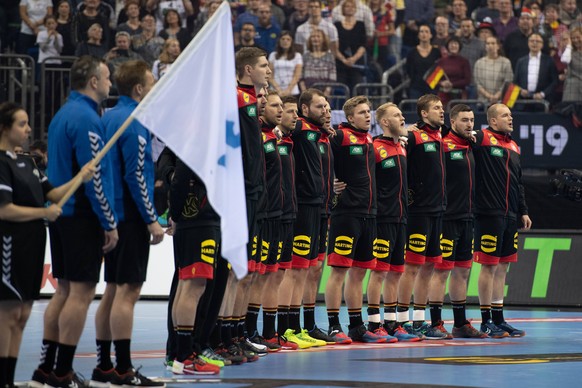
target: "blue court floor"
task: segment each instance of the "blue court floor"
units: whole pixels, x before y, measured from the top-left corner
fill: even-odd
[[[136,307],[134,333],[132,345],[134,366],[142,366],[141,373],[162,379],[170,386],[223,387],[367,387],[395,386],[416,387],[582,387],[582,310],[566,312],[562,311],[533,309],[506,310],[505,315],[510,323],[528,333],[524,338],[506,339],[427,341],[411,344],[406,343],[339,346],[335,345],[322,348],[274,353],[262,358],[257,362],[225,367],[218,376],[210,378],[183,377],[175,378],[163,365],[166,334],[166,301],[140,301]],[[47,300],[36,302],[25,332],[15,379],[20,382],[27,381],[38,363],[42,332],[42,319]],[[94,317],[98,302],[92,304],[74,364],[75,369],[88,379],[95,364]],[[316,320],[321,327],[327,328],[327,321],[324,307],[318,306],[316,310]],[[479,309],[470,308],[467,316],[474,318],[475,327],[480,323]],[[450,332],[452,325],[452,311],[445,307],[443,314]],[[340,317],[343,323],[347,322],[347,314],[343,309]]]

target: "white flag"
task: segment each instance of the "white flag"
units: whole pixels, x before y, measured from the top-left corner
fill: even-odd
[[[246,245],[248,238],[245,193],[240,138],[231,16],[228,2],[223,2],[214,15],[204,26],[168,71],[135,109],[132,115],[161,140],[188,166],[205,182],[209,201],[221,218],[222,246],[222,255],[230,262],[237,278],[246,276],[248,264]]]

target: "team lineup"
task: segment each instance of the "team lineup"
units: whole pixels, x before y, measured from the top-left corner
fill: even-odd
[[[153,165],[151,133],[136,120],[129,126],[107,157],[97,164],[91,160],[154,86],[153,74],[142,61],[127,61],[114,73],[120,96],[118,104],[100,118],[98,105],[109,96],[109,68],[98,58],[80,57],[71,68],[71,96],[50,123],[48,179],[24,156],[14,154],[14,147],[23,143],[30,132],[25,111],[12,103],[1,104],[0,213],[3,238],[13,238],[13,257],[26,262],[29,269],[14,265],[10,278],[0,286],[0,319],[10,328],[0,347],[0,386],[12,386],[22,332],[33,302],[39,295],[40,276],[23,281],[28,270],[41,275],[46,238],[43,219],[48,219],[53,267],[59,285],[45,312],[41,361],[31,379],[30,387],[80,387],[83,383],[73,369],[73,361],[99,277],[103,254],[107,286],[95,317],[97,360],[88,386],[99,388],[111,386],[159,387],[165,384],[146,377],[132,366],[131,355],[133,311],[146,275],[150,244],[157,244],[165,237],[153,204],[155,169],[168,191],[175,270],[168,306],[167,368],[177,375],[218,374],[223,366],[257,361],[268,353],[336,344],[516,337],[526,334],[506,322],[503,313],[505,278],[510,263],[517,261],[517,229],[531,227],[521,177],[519,148],[511,138],[513,123],[509,107],[494,103],[487,111],[488,128],[474,131],[474,114],[468,105],[455,105],[450,112],[450,126],[445,124],[444,106],[436,95],[424,95],[417,100],[418,123],[407,129],[401,110],[393,103],[382,104],[374,113],[383,134],[373,139],[369,133],[373,112],[367,96],[354,96],[342,106],[347,121],[335,129],[331,125],[331,107],[322,91],[307,88],[299,97],[281,96],[269,90],[270,67],[264,50],[244,47],[235,54],[237,89],[248,228],[248,275],[239,281],[221,254],[220,217],[209,203],[204,182],[167,147]],[[478,286],[482,320],[478,329],[466,317],[467,280],[473,261],[481,265]],[[332,268],[325,289],[328,330],[315,320],[316,295],[324,261]],[[45,201],[57,202],[77,176],[87,181],[63,207],[43,205]],[[448,278],[454,325],[448,333],[441,316]],[[367,292],[367,325],[363,318],[363,279],[370,270]],[[26,227],[34,227],[43,231],[24,241],[21,237]],[[347,307],[349,324],[344,332],[340,310],[343,300]],[[257,322],[262,309],[262,333]],[[114,364],[111,358],[112,345],[117,356]],[[431,322],[424,316],[428,304]]]

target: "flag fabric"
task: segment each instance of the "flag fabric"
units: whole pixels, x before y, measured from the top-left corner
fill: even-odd
[[[513,83],[507,83],[504,87],[502,93],[502,103],[512,109],[515,104],[516,100],[520,97],[521,88],[517,85]]]
[[[171,68],[140,103],[132,115],[161,140],[190,168],[204,181],[207,190],[209,201],[221,218],[222,254],[230,263],[237,277],[242,279],[247,273],[248,262],[246,246],[248,238],[246,208],[236,88],[235,66],[230,8],[227,1],[223,3],[178,58]]]
[[[426,72],[423,78],[428,85],[431,89],[435,89],[436,87],[439,83],[441,79],[445,74],[444,69],[440,66],[435,64]]]

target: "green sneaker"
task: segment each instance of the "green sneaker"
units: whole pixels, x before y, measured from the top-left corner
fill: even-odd
[[[205,361],[207,363],[217,366],[221,368],[225,366],[226,365],[225,360],[224,358],[215,353],[212,349],[208,348],[205,348],[199,355],[199,357]]]
[[[296,335],[294,330],[290,329],[287,329],[284,334],[284,336],[287,340],[289,342],[295,343],[300,349],[304,349],[309,348],[315,346],[312,342],[306,341],[301,338],[297,335]]]
[[[301,333],[297,334],[297,337],[307,342],[309,342],[313,344],[312,346],[316,346],[317,347],[322,346],[326,346],[327,345],[326,341],[316,339],[310,336],[309,335],[308,330],[304,329],[302,329]]]

